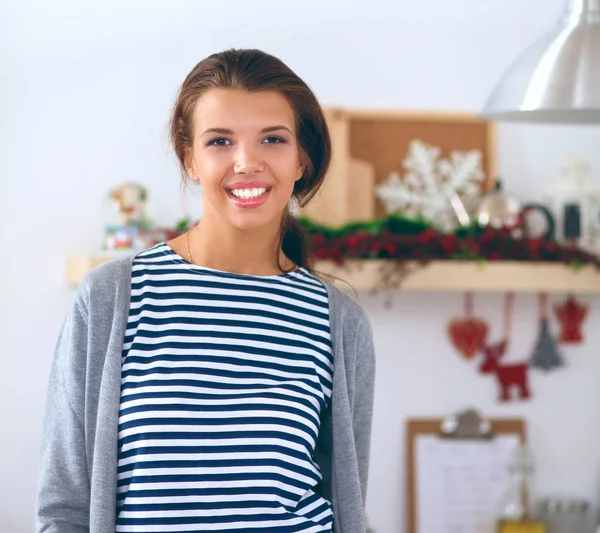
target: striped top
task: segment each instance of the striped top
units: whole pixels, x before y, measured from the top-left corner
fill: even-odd
[[[268,277],[232,273],[189,264],[164,242],[137,255],[133,262],[131,302],[123,348],[119,440],[116,532],[154,533],[215,531],[224,532],[332,532],[332,504],[319,495],[317,486],[323,477],[313,458],[321,416],[331,399],[333,365],[327,290],[320,280],[304,269]]]

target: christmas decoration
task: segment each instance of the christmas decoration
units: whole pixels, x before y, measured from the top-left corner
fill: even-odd
[[[480,351],[486,340],[489,329],[488,325],[484,320],[473,317],[473,294],[468,292],[465,296],[465,317],[452,319],[448,327],[448,332],[452,343],[457,350],[467,359],[471,359]]]
[[[540,332],[534,348],[532,357],[530,362],[530,366],[542,369],[548,371],[563,366],[563,361],[558,349],[557,343],[550,333],[549,326],[547,308],[547,295],[543,293],[539,295],[540,313]]]
[[[500,343],[484,347],[484,360],[480,368],[481,373],[495,373],[501,389],[500,393],[499,400],[503,402],[511,399],[510,388],[514,386],[518,389],[520,399],[526,399],[530,398],[530,393],[528,383],[528,365],[525,363],[519,363],[502,365],[499,361],[506,349],[506,341],[501,341]]]
[[[537,203],[528,203],[524,205],[520,215],[521,220],[520,227],[521,232],[520,236],[526,237],[530,239],[545,239],[547,240],[554,239],[556,234],[555,227],[555,220],[553,215],[548,208],[541,204]],[[528,220],[534,212],[541,216],[543,220],[542,229],[538,229],[535,237],[531,234],[533,233]]]
[[[546,238],[536,239],[511,237],[509,229],[474,226],[459,228],[451,232],[440,232],[423,219],[412,220],[397,214],[390,214],[384,218],[351,223],[338,228],[319,226],[303,216],[298,219],[308,237],[311,257],[318,259],[329,259],[341,265],[345,259],[390,259],[423,261],[450,259],[531,261],[560,262],[577,268],[585,264],[591,264],[600,270],[600,257],[573,246],[559,245],[555,240]]]
[[[483,360],[479,367],[479,371],[484,374],[491,373],[495,374],[500,388],[499,401],[504,402],[511,399],[511,388],[515,387],[517,388],[520,399],[527,399],[531,396],[528,383],[528,367],[527,363],[518,363],[502,365],[500,361],[507,351],[510,335],[514,297],[513,293],[508,293],[505,297],[504,330],[503,339],[495,344],[486,345],[483,349]]]
[[[305,217],[299,217],[298,222],[302,225],[308,240],[309,260],[329,260],[348,269],[347,259],[390,259],[379,266],[379,277],[371,292],[399,288],[406,277],[416,268],[427,265],[430,260],[451,260],[492,261],[501,260],[533,262],[538,261],[564,263],[576,269],[583,265],[588,264],[600,269],[600,258],[573,246],[562,246],[548,238],[533,239],[525,238],[515,238],[507,228],[482,227],[476,224],[445,233],[435,230],[428,221],[410,219],[397,214],[390,214],[383,218],[351,223],[336,228],[319,225]]]
[[[482,226],[490,226],[496,228],[506,228],[513,229],[519,225],[522,206],[520,201],[513,196],[506,193],[503,188],[503,184],[502,180],[498,178],[495,183],[494,191],[485,194],[482,198],[475,213],[475,217],[478,223]]]
[[[409,152],[403,162],[403,166],[406,172],[402,178],[398,172],[391,172],[386,182],[376,187],[376,196],[383,203],[387,213],[399,212],[410,217],[421,217],[446,230],[451,229],[457,226],[451,202],[453,196],[458,195],[462,203],[474,200],[479,195],[484,174],[482,167],[482,154],[476,150],[465,152],[451,151],[449,159],[439,159],[441,149],[425,144],[422,140],[414,139],[409,146]]]
[[[578,304],[573,296],[569,295],[566,300],[562,305],[557,305],[554,309],[556,316],[560,322],[561,328],[559,339],[559,343],[581,343],[583,340],[583,335],[581,331],[582,324],[587,316],[588,311],[588,307]]]

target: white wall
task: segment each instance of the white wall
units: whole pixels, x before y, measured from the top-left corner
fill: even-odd
[[[74,292],[63,282],[67,254],[94,250],[100,242],[103,197],[110,187],[125,180],[139,180],[149,185],[157,220],[169,224],[183,216],[177,170],[166,141],[166,121],[176,88],[193,65],[207,54],[230,46],[259,47],[280,56],[313,87],[324,104],[405,109],[477,111],[504,68],[535,37],[553,25],[563,6],[563,0],[541,0],[392,2],[351,0],[286,2],[108,1],[98,2],[13,0],[2,4],[0,35],[0,229],[2,240],[0,319],[2,371],[0,378],[0,531],[10,533],[31,532],[42,411],[48,370],[58,329]],[[448,320],[461,311],[461,295],[400,294],[392,311],[383,309],[383,298],[360,294],[374,324],[379,365],[368,514],[378,533],[403,532],[403,424],[406,416],[443,414],[472,404],[492,415],[526,416],[538,464],[537,493],[596,498],[600,477],[600,360],[599,299],[583,298],[593,306],[585,345],[567,350],[570,368],[547,377],[533,376],[534,399],[527,404],[496,405],[494,379],[480,376],[451,350],[444,333]],[[556,175],[561,158],[574,153],[590,158],[597,176],[600,172],[600,128],[512,125],[499,129],[499,170],[509,188],[524,199],[535,199]],[[511,359],[527,357],[537,330],[537,308],[534,296],[518,296]],[[494,324],[494,333],[500,335],[501,296],[478,295],[476,309]]]

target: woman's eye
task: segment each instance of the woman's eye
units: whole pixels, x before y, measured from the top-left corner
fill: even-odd
[[[210,140],[207,144],[209,146],[225,146],[229,143],[230,144],[229,140],[225,138],[218,138]]]
[[[284,143],[287,142],[283,138],[275,136],[270,136],[265,139],[265,142],[268,144]]]

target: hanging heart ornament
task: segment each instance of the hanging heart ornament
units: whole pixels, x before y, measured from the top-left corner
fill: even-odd
[[[448,327],[448,332],[453,345],[457,350],[461,354],[467,359],[471,359],[479,353],[486,342],[489,330],[489,326],[484,320],[472,317],[467,318],[456,318],[451,321]]]

